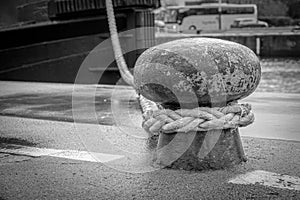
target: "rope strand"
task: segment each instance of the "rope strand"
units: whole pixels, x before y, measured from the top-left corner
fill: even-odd
[[[206,131],[220,129],[227,129],[231,128],[244,127],[254,122],[254,116],[251,110],[251,106],[248,104],[235,104],[231,104],[225,107],[217,107],[211,108],[205,107],[201,107],[189,110],[187,109],[181,109],[173,111],[174,110],[164,109],[156,110],[152,112],[144,113],[143,118],[144,118],[143,127],[145,130],[154,135],[160,132],[168,133],[179,132],[202,131]]]
[[[116,62],[119,69],[122,77],[126,83],[134,87],[134,80],[133,76],[129,70],[125,60],[122,52],[120,43],[117,30],[114,12],[112,0],[106,0],[106,9],[108,18],[109,28],[114,53]]]

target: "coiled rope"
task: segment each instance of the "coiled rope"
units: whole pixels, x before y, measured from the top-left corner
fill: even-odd
[[[167,109],[153,111],[152,113],[144,113],[143,116],[144,117],[143,128],[150,133],[155,135],[160,132],[167,133],[179,132],[202,131],[206,131],[220,129],[227,129],[231,128],[244,127],[250,124],[254,121],[254,116],[251,110],[251,106],[248,104],[239,104],[235,103],[224,107],[216,107],[212,108],[204,107],[200,107],[193,109],[180,109],[175,111]]]
[[[165,133],[199,131],[206,131],[218,129],[225,129],[243,127],[253,123],[254,119],[254,115],[251,111],[251,106],[248,104],[243,104],[231,103],[224,107],[215,107],[211,108],[205,107],[201,107],[193,109],[181,109],[174,111],[172,110],[159,108],[156,103],[151,101],[139,94],[139,99],[143,114],[144,121],[143,124],[143,128],[152,135],[155,135],[161,132]],[[121,48],[116,25],[112,0],[106,0],[106,8],[112,44],[115,58],[121,75],[125,82],[133,87],[134,87],[134,78],[129,70],[124,58]]]

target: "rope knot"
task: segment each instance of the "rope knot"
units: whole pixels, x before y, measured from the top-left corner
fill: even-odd
[[[152,134],[157,134],[161,132],[165,133],[182,132],[186,133],[192,131],[206,131],[220,129],[227,129],[231,128],[244,127],[254,122],[254,116],[251,110],[251,104],[243,104],[231,103],[224,107],[215,107],[211,108],[207,107],[200,107],[192,109],[181,109],[173,111],[174,110],[166,109],[151,110],[143,114],[143,128],[148,132]]]

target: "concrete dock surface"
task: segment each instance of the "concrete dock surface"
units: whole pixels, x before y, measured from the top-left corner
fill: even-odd
[[[125,86],[93,85],[82,85],[20,82],[0,82],[0,199],[300,199],[300,138],[299,134],[300,108],[300,94],[270,93],[257,92],[241,101],[251,104],[256,120],[250,127],[240,128],[243,145],[248,161],[231,169],[204,171],[190,171],[154,168],[148,164],[148,159],[151,155],[151,149],[147,149],[147,133],[141,128],[142,116],[133,88]]]

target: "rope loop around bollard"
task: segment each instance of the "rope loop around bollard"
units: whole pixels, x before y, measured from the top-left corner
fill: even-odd
[[[157,134],[160,132],[169,133],[178,132],[201,131],[207,131],[217,129],[222,129],[242,127],[249,125],[254,122],[254,116],[251,110],[251,106],[248,104],[242,104],[232,103],[224,107],[216,108],[201,107],[189,110],[185,109],[182,109],[174,111],[166,109],[156,105],[157,104],[139,94],[139,98],[144,118],[143,126],[146,131],[152,134]],[[111,0],[106,0],[106,6],[111,37],[115,58],[122,77],[125,81],[125,82],[134,87],[134,78],[129,70],[122,53],[117,31],[114,12],[113,8],[113,4]]]
[[[211,108],[207,107],[200,107],[192,109],[179,109],[174,111],[169,109],[159,109],[146,112],[143,115],[143,127],[146,131],[152,135],[158,135],[160,132],[167,133],[181,132],[186,133],[192,131],[206,131],[220,129],[228,129],[248,126],[254,122],[254,115],[251,111],[251,104],[245,104],[231,103],[224,107],[215,107]]]

